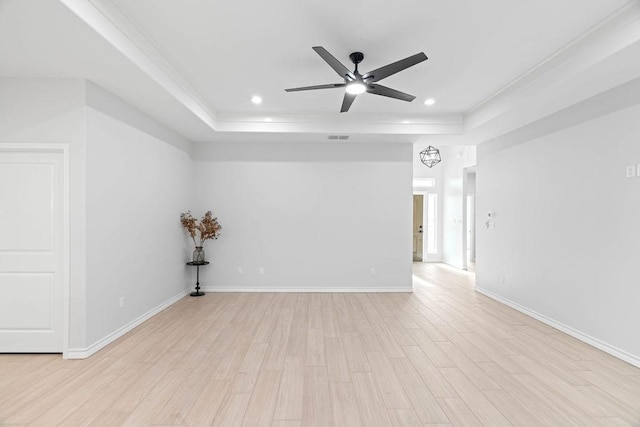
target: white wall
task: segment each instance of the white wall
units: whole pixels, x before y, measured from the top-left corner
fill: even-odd
[[[465,187],[465,192],[467,195],[471,195],[475,194],[476,190],[476,173],[474,172],[469,172],[467,176],[467,179]]]
[[[224,228],[220,240],[206,243],[205,250],[212,264],[201,272],[201,283],[210,289],[305,290],[411,290],[412,145],[406,144],[293,144],[226,143],[222,144],[195,144],[194,149],[197,202],[191,210],[199,216],[207,210],[212,210]],[[264,268],[264,275],[259,274],[259,267]],[[370,268],[375,268],[375,275],[371,275]]]
[[[0,143],[46,143],[69,144],[70,284],[69,352],[81,355],[87,348],[158,306],[186,290],[191,284],[190,271],[183,265],[188,258],[187,242],[179,225],[179,214],[187,208],[192,197],[190,143],[96,86],[82,79],[17,79],[1,78],[0,83]],[[125,308],[118,309],[119,296],[125,296]]]
[[[84,133],[85,129],[84,114],[85,85],[82,79],[26,79],[0,78],[0,143],[45,143],[68,144],[69,150],[69,174],[70,256],[70,320],[69,343],[71,347],[84,347],[86,343],[86,333],[85,286],[86,282],[85,259],[85,146]]]
[[[89,106],[86,110],[87,132],[87,341],[90,346],[168,301],[183,294],[191,285],[190,272],[185,265],[189,255],[185,235],[179,223],[179,215],[190,206],[192,195],[192,175],[189,143],[94,85],[88,84]],[[124,309],[118,306],[121,296],[125,301]]]
[[[640,337],[638,333],[640,290],[637,267],[639,258],[640,216],[640,178],[625,179],[625,165],[640,163],[640,104],[592,118],[600,109],[614,107],[615,101],[604,103],[596,101],[578,108],[589,112],[589,118],[575,125],[578,107],[563,112],[565,122],[575,126],[557,131],[557,120],[549,120],[550,132],[525,143],[519,136],[510,147],[508,138],[479,147],[477,173],[478,215],[477,244],[477,289],[511,303],[635,364],[640,364]],[[483,213],[495,211],[495,229],[483,228]],[[630,92],[626,89],[617,96],[625,105]]]
[[[476,165],[476,146],[446,146],[441,149],[443,172],[443,195],[441,228],[443,227],[442,260],[446,263],[458,268],[463,268],[464,247],[463,242],[465,206],[463,183],[465,167]]]

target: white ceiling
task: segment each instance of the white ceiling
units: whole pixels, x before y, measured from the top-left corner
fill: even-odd
[[[454,134],[462,132],[462,117],[518,78],[627,4],[629,0],[450,0],[446,1],[426,0],[356,0],[348,2],[300,0],[243,1],[161,0],[63,0],[74,12],[55,0],[0,0],[0,76],[83,77],[99,84],[192,140],[213,141],[223,139],[277,139],[283,132],[303,140],[326,139],[326,133],[360,134],[355,140],[421,141],[431,134]],[[341,82],[333,70],[310,48],[320,44],[351,69],[348,54],[357,50],[366,54],[360,70],[365,72],[424,50],[429,60],[385,79],[383,84],[418,97],[411,103],[368,94],[360,95],[348,113],[339,114],[343,91],[338,89],[285,93],[284,88]],[[249,100],[256,93],[265,101],[256,107]],[[108,20],[94,20],[95,11],[100,10]],[[422,103],[427,97],[437,99],[431,108]]]

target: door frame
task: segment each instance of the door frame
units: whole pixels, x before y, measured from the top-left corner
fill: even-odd
[[[466,206],[467,210],[467,221],[466,225],[467,229],[464,231],[467,233],[467,237],[466,244],[468,248],[468,258],[467,262],[475,262],[475,247],[476,223],[475,219],[476,217],[475,212],[476,208],[475,197],[475,193],[466,193],[467,202]],[[467,252],[465,247],[465,249],[465,255]],[[471,206],[469,203],[471,200]]]
[[[414,261],[412,256],[412,262],[424,262],[427,256],[426,249],[426,245],[424,237],[425,228],[426,224],[426,214],[425,210],[426,206],[426,192],[417,191],[413,191],[412,200],[414,196],[422,196],[422,217],[421,221],[423,233],[422,231],[422,244],[420,261]],[[415,219],[412,214],[412,232],[413,230],[413,224]]]
[[[69,279],[70,265],[70,231],[69,220],[70,216],[69,193],[69,143],[47,143],[25,142],[0,142],[0,152],[41,153],[57,153],[62,154],[62,164],[63,183],[61,191],[63,216],[62,221],[62,267],[58,278],[62,283],[63,294],[62,295],[62,355],[63,359],[68,358],[69,346],[70,324],[70,283]]]
[[[428,217],[428,211],[427,207],[429,194],[437,194],[437,191],[422,190],[418,190],[414,189],[412,195],[423,195],[423,216],[422,220],[423,226],[423,237],[422,258],[422,262],[439,262],[438,258],[440,255],[439,250],[437,254],[429,254],[427,250],[427,244],[426,233]],[[441,242],[440,236],[438,236],[438,242]],[[439,226],[436,232],[439,233],[440,231]],[[412,218],[412,225],[413,223],[413,216]]]
[[[467,240],[467,196],[469,184],[467,182],[469,174],[475,174],[477,179],[477,171],[476,164],[468,167],[463,168],[462,196],[462,210],[461,214],[462,220],[461,240],[462,268],[464,270],[468,270],[468,262],[466,254],[467,244],[468,244]],[[474,218],[472,219],[475,226],[477,214],[474,208]],[[474,194],[474,203],[477,205],[476,199],[477,195],[477,190]]]

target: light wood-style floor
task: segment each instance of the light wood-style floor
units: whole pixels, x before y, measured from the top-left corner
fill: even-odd
[[[314,426],[512,425],[577,426],[605,425],[609,426],[640,425],[640,370],[472,291],[474,275],[437,264],[415,264],[415,293],[337,294],[209,294],[200,298],[186,297],[87,360],[63,360],[57,355],[0,355],[0,425],[119,425]]]

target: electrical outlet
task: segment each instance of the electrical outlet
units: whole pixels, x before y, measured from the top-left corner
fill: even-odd
[[[260,275],[264,275],[264,268],[262,267],[259,268],[259,273]]]
[[[239,274],[243,274],[243,270],[242,267],[237,267],[237,273]]]
[[[373,267],[371,267],[370,270],[370,275],[372,276],[376,274],[376,269]]]
[[[125,306],[125,299],[124,297],[120,297],[119,300],[119,308],[124,308]]]
[[[626,177],[628,178],[632,178],[636,177],[636,169],[637,169],[636,165],[628,165],[626,168]]]

